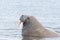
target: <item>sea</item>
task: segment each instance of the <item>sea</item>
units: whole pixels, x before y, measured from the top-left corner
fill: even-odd
[[[19,24],[19,20],[21,15],[28,15],[36,17],[39,22],[46,28],[47,28],[52,31],[54,31],[60,34],[60,0],[0,0],[0,40],[55,40],[60,40],[60,37],[54,38],[34,38],[34,37],[31,39],[31,36],[30,39],[26,38],[28,39],[23,39],[22,34],[21,36],[22,32],[22,28]]]

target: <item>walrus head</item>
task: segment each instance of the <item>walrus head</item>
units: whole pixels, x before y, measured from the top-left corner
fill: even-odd
[[[24,27],[27,26],[31,26],[32,28],[33,24],[35,26],[39,26],[37,25],[42,26],[34,16],[24,15],[23,14],[20,18],[20,25],[22,22]]]
[[[20,25],[22,22],[24,26],[30,22],[31,21],[29,21],[31,16],[23,15],[20,17]]]
[[[21,23],[22,22],[25,22],[27,18],[28,20],[29,18],[30,17],[26,15],[22,15],[20,18]]]

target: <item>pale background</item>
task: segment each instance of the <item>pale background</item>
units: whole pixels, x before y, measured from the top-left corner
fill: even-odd
[[[0,0],[0,40],[2,39],[11,40],[9,39],[14,40],[16,39],[19,40],[21,32],[21,31],[18,24],[19,19],[22,14],[25,15],[30,15],[35,16],[38,20],[40,22],[47,28],[53,29],[54,30],[58,32],[60,32],[60,0]]]

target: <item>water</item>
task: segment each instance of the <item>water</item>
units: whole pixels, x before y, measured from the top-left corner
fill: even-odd
[[[0,40],[21,40],[23,38],[21,37],[21,27],[20,28],[18,22],[19,22],[19,19],[22,14],[31,15],[35,16],[38,19],[39,22],[41,22],[44,25],[44,27],[55,30],[56,32],[60,33],[60,0],[0,0]],[[59,40],[60,38],[53,38],[53,39],[52,38],[45,38],[43,40]],[[33,39],[35,39],[34,37]],[[39,39],[39,38],[38,38]],[[42,39],[41,39],[42,40]]]
[[[45,38],[33,37],[26,37],[23,39],[21,40],[60,40],[59,36],[58,38]]]

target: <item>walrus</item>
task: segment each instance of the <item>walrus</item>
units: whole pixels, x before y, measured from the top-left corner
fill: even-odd
[[[20,17],[20,21],[23,23],[22,34],[23,36],[27,36],[38,37],[60,37],[60,35],[55,32],[49,30],[44,27],[34,16],[23,15]]]

